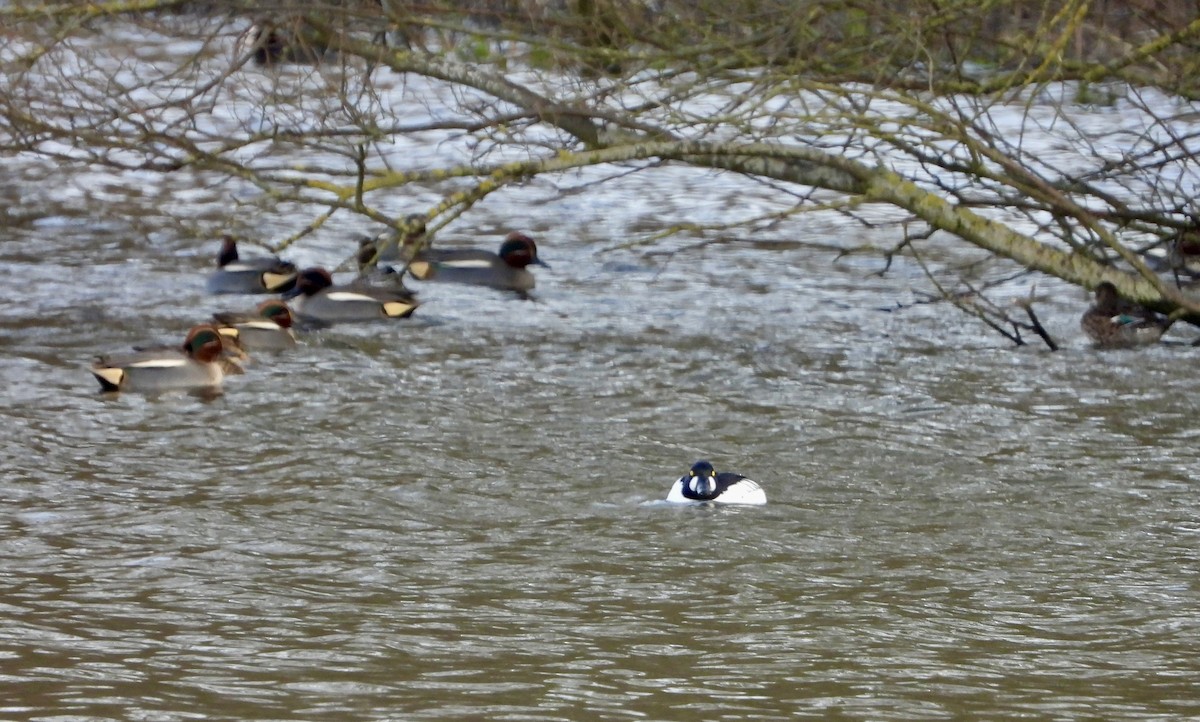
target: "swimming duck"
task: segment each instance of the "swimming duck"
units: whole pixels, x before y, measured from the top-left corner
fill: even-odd
[[[744,476],[730,472],[717,472],[710,462],[701,460],[693,464],[689,472],[675,481],[665,501],[676,503],[706,502],[759,505],[767,503],[765,493],[758,483]]]
[[[213,314],[214,326],[223,337],[230,339],[247,352],[286,350],[295,346],[295,335],[292,329],[293,317],[286,303],[281,300],[272,299],[261,302],[256,309],[256,315],[250,315],[224,312]]]
[[[235,339],[229,336],[222,335],[220,339],[222,343],[221,352],[216,360],[225,376],[240,375],[245,373],[244,363],[250,358]],[[146,353],[167,356],[188,356],[185,345],[169,344],[133,345],[133,351],[139,353]]]
[[[297,276],[295,288],[283,296],[296,299],[292,302],[292,310],[296,316],[311,324],[320,326],[337,323],[356,322],[408,318],[419,304],[412,293],[399,286],[387,287],[360,282],[343,285],[334,285],[330,273],[324,268],[315,267],[303,270]]]
[[[225,346],[219,333],[211,325],[200,325],[191,329],[181,347],[163,347],[138,350],[134,352],[100,356],[96,357],[90,369],[104,391],[155,391],[219,386],[227,374],[228,362],[221,359]]]
[[[1081,328],[1096,346],[1103,348],[1127,348],[1156,343],[1171,324],[1170,320],[1148,309],[1120,297],[1114,284],[1106,281],[1099,284],[1095,291],[1095,301],[1084,313],[1081,319]]]
[[[411,214],[405,217],[403,226],[406,230],[403,237],[392,243],[388,237],[393,234],[391,230],[374,237],[364,236],[359,239],[359,249],[356,257],[360,271],[364,273],[373,268],[380,262],[395,262],[411,258],[421,247],[425,241],[426,227],[424,214]]]
[[[218,269],[208,276],[206,287],[210,294],[236,294],[281,293],[289,290],[293,287],[297,270],[294,264],[272,256],[241,259],[238,252],[236,241],[233,237],[227,235],[222,238],[222,246],[217,258]]]
[[[535,285],[534,276],[527,269],[528,265],[549,266],[538,258],[537,248],[533,239],[519,231],[507,234],[497,253],[471,249],[429,249],[419,252],[409,265],[409,271],[415,279],[422,281],[435,281],[486,286],[492,288],[522,292],[532,290]]]

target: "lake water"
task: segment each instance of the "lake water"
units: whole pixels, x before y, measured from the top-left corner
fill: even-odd
[[[91,719],[908,720],[984,718],[1161,720],[1200,716],[1200,502],[1195,349],[1183,344],[1111,353],[1089,349],[1076,323],[1088,300],[1081,291],[1039,278],[1039,313],[1064,350],[1016,346],[944,304],[911,305],[928,283],[904,260],[880,278],[878,257],[839,258],[826,244],[895,243],[895,228],[867,233],[831,219],[790,223],[766,240],[735,231],[725,244],[600,252],[680,217],[763,203],[764,189],[707,172],[665,168],[564,197],[546,180],[492,198],[438,234],[438,243],[493,247],[511,227],[534,234],[545,261],[532,302],[469,287],[419,285],[424,305],[409,323],[336,328],[306,335],[293,353],[259,359],[213,399],[184,394],[102,396],[85,368],[93,355],[151,341],[180,341],[187,326],[218,310],[248,310],[256,299],[203,294],[218,242],[195,231],[229,221],[279,241],[294,209],[239,211],[227,190],[182,173],[143,184],[137,174],[58,179],[50,165],[11,158],[0,259],[10,290],[0,308],[4,371],[0,561],[0,719]],[[770,501],[761,508],[678,507],[661,503],[672,481],[700,457],[761,481]],[[299,242],[287,254],[303,263],[339,264],[365,226],[351,221]],[[433,190],[388,202],[395,214],[428,208]],[[998,293],[1025,294],[1027,280]]]

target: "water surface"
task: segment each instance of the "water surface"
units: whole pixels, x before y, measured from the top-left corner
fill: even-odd
[[[548,181],[496,195],[441,233],[438,241],[492,247],[512,227],[535,234],[546,261],[533,302],[470,287],[421,286],[424,305],[410,324],[338,328],[306,335],[296,352],[260,360],[213,399],[184,394],[101,396],[85,368],[91,356],[139,343],[175,341],[212,311],[250,309],[253,299],[203,295],[221,223],[280,240],[295,209],[241,216],[227,189],[184,174],[141,184],[138,174],[77,178],[51,186],[54,168],[23,158],[0,190],[11,208],[0,234],[0,267],[11,289],[0,309],[5,384],[0,553],[0,717],[7,719],[391,719],[602,720],[647,719],[1176,719],[1200,714],[1200,501],[1192,347],[1100,353],[1087,348],[1076,323],[1087,301],[1080,292],[1039,278],[1039,313],[1064,350],[1014,346],[945,304],[913,304],[928,286],[919,267],[902,259],[883,277],[879,257],[839,257],[829,246],[896,243],[894,232],[805,219],[760,238],[734,234],[722,245],[667,244],[659,254],[609,249],[681,219],[739,207],[767,206],[762,189],[722,176],[665,168],[565,197]],[[763,508],[677,507],[661,503],[672,481],[699,457],[760,480],[771,502]],[[330,227],[288,250],[300,263],[340,264],[365,225],[356,221]],[[392,200],[396,215],[430,206],[433,193]],[[1024,280],[996,293],[1025,295]]]

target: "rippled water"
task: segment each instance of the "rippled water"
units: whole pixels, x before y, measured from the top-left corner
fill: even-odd
[[[188,325],[216,310],[249,308],[252,299],[204,296],[202,280],[216,250],[156,214],[160,195],[176,198],[174,212],[206,219],[225,197],[182,178],[105,204],[39,187],[29,166],[23,186],[3,185],[11,225],[0,229],[0,264],[10,290],[0,308],[5,385],[0,556],[0,719],[889,719],[1175,719],[1200,714],[1200,511],[1193,348],[1183,345],[1105,354],[1088,349],[1076,326],[1083,294],[1042,279],[1040,313],[1065,350],[1017,349],[952,308],[910,304],[926,281],[902,260],[882,278],[878,259],[840,259],[810,242],[856,242],[857,229],[802,224],[791,229],[800,245],[736,242],[655,255],[595,252],[656,221],[697,208],[715,194],[754,205],[754,189],[706,173],[641,176],[547,204],[538,183],[473,211],[442,237],[489,247],[511,226],[534,232],[546,259],[535,302],[463,287],[421,286],[425,305],[411,324],[337,328],[306,336],[296,352],[262,360],[213,399],[184,394],[101,396],[85,368],[92,355],[144,342],[179,340]],[[673,479],[698,457],[761,480],[771,501],[763,508],[679,508],[660,503]],[[351,251],[350,228],[292,248],[299,261],[336,264]],[[260,219],[265,238],[279,219]]]
[[[204,313],[249,300],[203,296],[203,270],[213,249],[141,241],[64,222],[38,231],[10,229],[0,249],[6,275],[30,280],[2,311],[6,382],[3,565],[3,718],[467,719],[781,719],[785,718],[920,719],[985,716],[1165,718],[1197,713],[1199,550],[1191,347],[1100,354],[1087,349],[1073,326],[1084,300],[1069,292],[1047,311],[1067,350],[1013,349],[953,312],[878,310],[906,294],[903,277],[875,278],[810,251],[729,247],[679,254],[664,268],[592,257],[587,242],[543,232],[547,270],[535,303],[462,287],[424,287],[423,321],[394,328],[338,328],[307,337],[296,353],[261,361],[213,401],[181,395],[101,397],[84,369],[91,354],[173,334]],[[678,508],[656,503],[689,462],[704,457],[762,480],[771,499],[766,508]]]

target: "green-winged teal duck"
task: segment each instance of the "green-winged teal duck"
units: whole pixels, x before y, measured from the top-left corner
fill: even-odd
[[[398,319],[409,317],[419,304],[412,293],[399,286],[383,286],[360,282],[342,285],[334,285],[330,273],[325,269],[317,267],[303,270],[298,274],[295,288],[284,296],[295,299],[291,302],[292,311],[299,319],[311,325],[320,326],[342,323]]]
[[[696,461],[687,473],[675,481],[665,501],[675,503],[710,502],[736,504],[761,505],[766,503],[765,493],[758,483],[742,475],[730,472],[717,472],[709,461]]]
[[[213,315],[214,325],[222,336],[232,340],[243,350],[251,353],[263,351],[279,351],[293,348],[296,343],[293,327],[293,315],[284,300],[272,299],[261,302],[258,306],[254,315],[224,312]]]
[[[249,359],[248,355],[235,339],[229,336],[221,335],[222,351],[216,360],[220,366],[225,376],[241,375],[245,373],[244,365]],[[173,344],[138,345],[133,347],[133,352],[172,355],[187,355],[187,348],[186,343],[181,345]]]
[[[1168,319],[1137,304],[1120,297],[1114,284],[1106,281],[1099,284],[1095,291],[1095,301],[1084,313],[1081,319],[1081,328],[1096,346],[1103,348],[1127,348],[1156,343],[1171,324]]]
[[[262,256],[247,258],[240,258],[235,238],[226,235],[222,240],[222,245],[217,257],[217,269],[208,277],[206,285],[207,291],[212,294],[241,294],[284,293],[293,287],[297,270],[294,264],[273,256]]]
[[[174,389],[202,388],[219,386],[232,369],[233,362],[222,354],[228,350],[217,330],[209,325],[200,325],[191,329],[181,347],[144,348],[130,353],[120,353],[96,357],[90,369],[104,391],[131,391],[150,392]]]
[[[524,292],[532,290],[535,286],[534,276],[527,269],[527,265],[549,266],[538,258],[537,246],[533,239],[521,232],[512,232],[505,238],[497,253],[471,249],[429,249],[418,253],[409,266],[409,271],[415,279],[422,281],[433,281],[479,285],[497,289]]]

